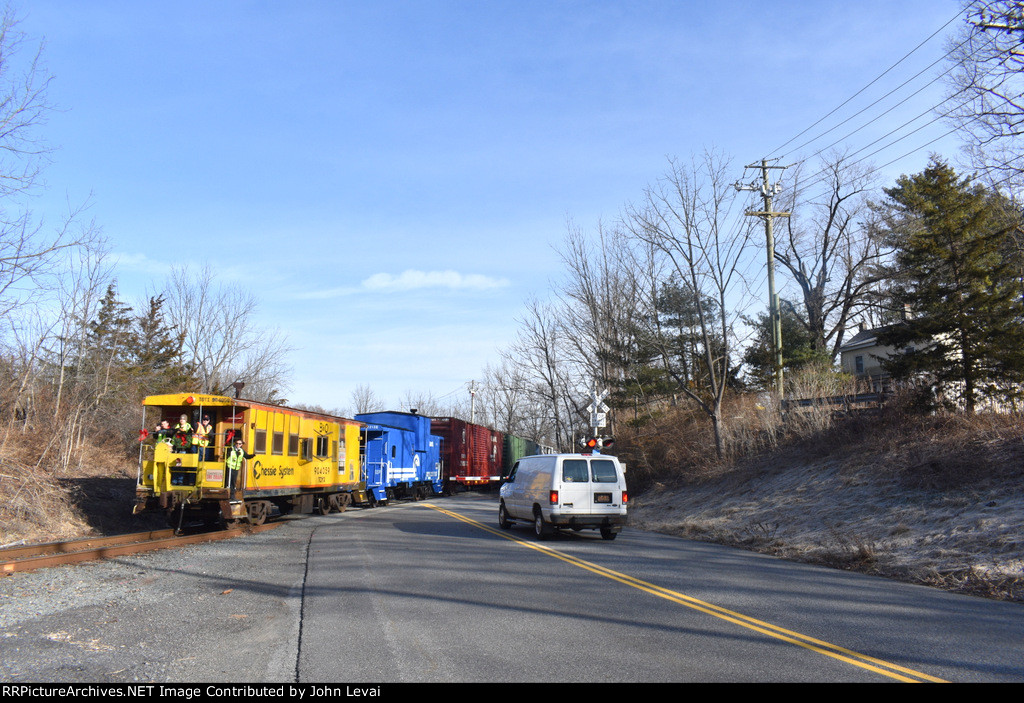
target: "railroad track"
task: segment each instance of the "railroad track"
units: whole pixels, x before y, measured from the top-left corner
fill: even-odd
[[[41,544],[13,547],[0,550],[0,576],[54,566],[96,560],[231,538],[275,528],[283,523],[275,522],[259,526],[252,526],[184,535],[175,535],[173,529]]]

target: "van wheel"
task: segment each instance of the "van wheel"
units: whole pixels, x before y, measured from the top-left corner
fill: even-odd
[[[504,503],[499,504],[498,518],[498,522],[501,529],[510,529],[512,523],[509,519]]]
[[[614,540],[618,533],[609,528],[601,528],[600,532],[602,539],[607,540]]]
[[[543,519],[542,513],[538,509],[534,516],[534,530],[535,534],[538,539],[546,539],[552,534],[552,528]]]

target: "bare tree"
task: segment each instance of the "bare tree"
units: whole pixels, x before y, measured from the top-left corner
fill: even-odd
[[[676,379],[678,390],[696,404],[712,423],[718,456],[724,456],[724,418],[721,406],[728,386],[737,370],[732,360],[737,341],[734,328],[746,306],[744,268],[750,264],[751,224],[730,212],[737,194],[729,178],[729,162],[713,152],[705,152],[702,158],[692,160],[688,167],[672,160],[668,174],[657,184],[647,189],[641,204],[627,208],[625,223],[631,233],[667,259],[667,266],[688,293],[694,307],[694,315],[700,339],[701,359],[705,381],[701,387],[694,387],[681,369],[674,365],[666,336],[662,334],[662,361],[669,374]],[[656,314],[654,324],[660,326],[661,320]]]
[[[638,261],[633,250],[634,242],[623,229],[606,229],[599,224],[595,237],[589,238],[578,228],[571,225],[561,252],[567,273],[560,292],[563,325],[566,330],[566,350],[582,377],[581,381],[604,388],[610,385],[621,386],[628,374],[633,350],[638,346],[637,333],[643,326],[642,319],[650,304],[645,300],[647,290],[642,280],[643,265]],[[614,425],[610,424],[609,429],[614,432]]]
[[[44,185],[41,178],[42,170],[47,164],[52,150],[42,139],[39,132],[52,110],[46,93],[53,77],[41,66],[42,44],[35,44],[19,27],[19,20],[9,4],[0,13],[0,318],[9,318],[14,310],[53,290],[54,278],[60,271],[64,254],[84,244],[88,245],[99,239],[98,229],[91,225],[82,227],[80,223],[85,206],[72,207],[56,226],[45,223],[31,210],[31,200]]]
[[[797,165],[790,186],[780,198],[792,215],[784,220],[782,234],[775,239],[775,259],[782,264],[800,291],[801,309],[793,311],[810,336],[812,348],[830,361],[835,359],[844,340],[844,334],[851,321],[868,303],[867,294],[879,280],[873,271],[885,254],[876,231],[865,219],[869,213],[867,197],[876,184],[870,168],[849,166],[842,154],[833,154],[821,161],[819,170],[807,179],[804,175],[806,164]]]
[[[69,375],[74,386],[81,376],[88,323],[96,317],[103,290],[112,282],[112,266],[107,259],[109,251],[105,243],[98,242],[96,246],[83,247],[71,252],[59,280],[58,299],[60,307],[59,326],[50,348],[50,356],[57,371],[54,411],[55,415],[63,412],[62,403]]]
[[[44,123],[52,108],[46,93],[53,77],[41,66],[42,45],[33,43],[19,27],[20,21],[12,7],[8,3],[0,16],[0,77],[0,133],[0,195],[5,201],[12,196],[33,191],[39,183],[39,177],[52,149],[38,136],[37,128]]]
[[[385,410],[385,404],[374,392],[369,384],[359,384],[352,392],[350,398],[356,414],[376,412]]]
[[[1024,4],[1017,0],[973,0],[965,3],[965,21],[960,31],[951,38],[949,55],[952,69],[947,75],[949,90],[946,101],[939,109],[942,115],[960,130],[972,167],[988,175],[990,184],[1020,194],[1024,184],[1024,160],[1019,141],[1024,132],[1024,53],[1021,48],[1024,37]]]
[[[416,392],[411,390],[407,390],[400,402],[401,407],[408,412],[414,411],[418,414],[431,417],[446,415],[448,408],[446,407],[429,392]]]
[[[480,404],[495,427],[513,435],[536,439],[539,428],[535,420],[537,414],[531,402],[529,391],[529,382],[520,366],[511,362],[508,358],[502,358],[497,366],[488,365],[484,371],[483,389]]]
[[[110,271],[97,269],[96,256],[106,248],[96,224],[82,220],[86,206],[72,207],[53,225],[36,216],[30,205],[42,186],[42,171],[49,161],[51,150],[38,133],[52,109],[46,93],[52,78],[41,64],[42,44],[31,41],[20,28],[18,19],[9,4],[0,13],[0,325],[0,337],[7,341],[5,355],[11,369],[17,367],[16,384],[6,389],[5,398],[24,428],[33,421],[36,397],[54,392],[46,411],[53,416],[61,412],[69,364],[79,364],[82,336]],[[68,419],[68,437],[74,437],[79,412],[72,406],[73,417]]]
[[[349,417],[347,409],[338,407],[326,408],[323,406],[316,404],[296,403],[290,406],[296,409],[304,410],[321,414],[330,415],[338,417]]]
[[[280,396],[287,386],[291,370],[287,360],[291,348],[280,331],[260,328],[254,319],[259,306],[256,296],[239,286],[215,285],[213,272],[208,265],[196,276],[186,267],[172,269],[166,306],[171,320],[184,333],[183,356],[200,384],[199,392],[224,394],[235,381],[245,382],[245,395],[251,399],[272,402],[282,402]]]
[[[525,315],[519,321],[520,329],[516,339],[506,354],[506,359],[518,367],[522,377],[526,380],[535,404],[551,426],[551,441],[558,448],[567,448],[571,446],[578,432],[583,430],[581,425],[583,391],[580,386],[581,377],[571,365],[566,353],[567,335],[557,306],[534,299],[527,302]]]

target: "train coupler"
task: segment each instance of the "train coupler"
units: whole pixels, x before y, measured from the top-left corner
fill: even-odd
[[[227,501],[220,501],[220,508],[223,519],[228,520],[237,520],[246,518],[248,515],[244,501],[238,500],[231,500]]]

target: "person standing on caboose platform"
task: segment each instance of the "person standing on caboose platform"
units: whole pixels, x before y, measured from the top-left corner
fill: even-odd
[[[168,420],[163,420],[158,422],[154,431],[154,442],[157,443],[163,442],[171,446],[173,434]]]
[[[243,441],[241,437],[237,437],[234,441],[234,445],[225,452],[225,465],[228,470],[228,484],[229,491],[233,493],[237,487],[238,474],[245,469],[246,460],[253,458],[255,454],[247,454],[243,448]]]
[[[204,461],[209,461],[213,459],[213,452],[210,446],[210,439],[213,435],[214,429],[211,423],[208,415],[204,415],[201,421],[198,425],[193,435],[193,442],[199,449],[200,459]]]
[[[192,453],[193,449],[192,442],[193,429],[186,414],[182,414],[178,423],[173,429],[173,441],[175,451],[181,453]]]

